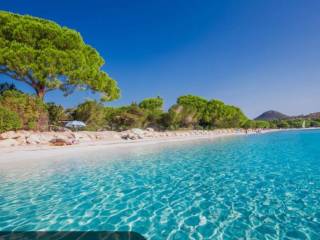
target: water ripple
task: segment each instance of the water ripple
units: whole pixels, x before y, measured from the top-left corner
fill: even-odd
[[[1,187],[0,192],[0,230],[131,230],[139,232],[149,239],[320,239],[320,131],[277,133],[272,134],[211,141],[197,141],[190,143],[177,143],[129,149],[123,154],[107,150],[85,156],[69,159],[57,159],[53,161],[41,161],[24,164],[11,163],[0,168]]]

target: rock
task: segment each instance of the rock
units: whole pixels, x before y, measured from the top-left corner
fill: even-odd
[[[132,131],[132,130],[127,131],[121,133],[121,138],[127,140],[132,140],[141,139],[145,137],[141,134],[142,135],[138,134],[137,134],[133,132]]]
[[[131,128],[131,132],[138,135],[143,135],[144,133],[145,132],[141,129],[137,128],[133,128],[132,130]]]
[[[14,139],[6,139],[4,140],[0,140],[0,147],[10,147],[19,145],[18,141]]]
[[[9,132],[5,132],[1,134],[0,135],[0,139],[13,139],[18,137],[20,136],[16,133],[18,132],[12,131],[7,131]]]
[[[134,140],[138,139],[139,137],[137,135],[131,134],[129,135],[129,139]]]
[[[25,136],[21,136],[15,139],[17,141],[18,145],[26,145],[27,144]]]
[[[61,138],[54,138],[56,139],[52,139],[50,142],[51,145],[58,146],[62,146],[71,145],[75,142],[74,141]]]
[[[39,144],[41,142],[40,137],[38,134],[32,134],[26,138],[26,143],[29,144],[36,145],[34,144]]]
[[[146,128],[146,131],[150,132],[154,132],[154,129],[152,128]]]
[[[74,135],[75,140],[76,140],[80,142],[87,142],[92,140],[92,137],[86,133],[84,132],[75,132]]]
[[[33,131],[20,130],[18,131],[11,131],[5,132],[1,134],[0,135],[0,139],[16,139],[22,137],[26,138],[27,137],[34,133]]]
[[[69,133],[64,133],[63,135],[59,135],[59,136],[55,138],[60,138],[65,140],[68,141],[75,141],[77,140],[75,134],[71,132]]]
[[[48,144],[53,138],[54,140],[54,136],[53,134],[49,132],[44,132],[46,133],[42,133],[38,135],[40,141],[39,144]]]
[[[144,138],[145,137],[151,138],[155,136],[156,135],[152,132],[147,132],[144,134]]]
[[[128,139],[128,135],[121,135],[121,137],[120,135],[121,139],[127,140]]]

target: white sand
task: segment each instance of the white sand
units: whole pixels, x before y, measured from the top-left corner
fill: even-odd
[[[82,143],[75,145],[58,147],[54,146],[41,145],[9,147],[0,149],[0,164],[3,164],[7,162],[11,162],[15,160],[25,160],[55,158],[59,157],[74,156],[80,156],[84,154],[90,154],[91,151],[97,151],[105,149],[117,149],[124,153],[129,147],[141,146],[153,144],[173,142],[181,141],[185,141],[205,139],[217,139],[217,138],[246,135],[245,133],[240,132],[238,133],[219,133],[212,135],[194,136],[172,137],[163,137],[147,139],[133,140],[102,141],[98,141]],[[267,131],[263,131],[262,133],[270,132],[275,130],[269,130]],[[254,133],[250,133],[249,135]]]

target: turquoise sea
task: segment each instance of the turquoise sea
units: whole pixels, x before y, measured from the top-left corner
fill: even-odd
[[[47,159],[0,164],[0,230],[132,230],[138,232],[149,239],[320,239],[320,130],[310,130],[308,131],[293,131],[210,140],[200,140],[121,148],[122,153],[114,150],[107,150],[58,159]]]

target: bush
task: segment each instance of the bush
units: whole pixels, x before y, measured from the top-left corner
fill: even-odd
[[[100,103],[96,101],[89,100],[77,106],[77,107],[72,114],[74,120],[77,120],[85,122],[87,126],[86,125],[86,130],[94,131],[99,130],[105,129],[106,127],[105,113],[104,106]]]
[[[139,107],[143,109],[145,109],[153,112],[156,111],[162,111],[163,105],[164,102],[162,98],[158,97],[154,98],[147,98],[143,100],[139,103]]]
[[[17,113],[11,111],[5,108],[0,106],[0,132],[3,132],[12,130],[16,130],[22,127],[22,124],[20,119]]]
[[[258,120],[256,121],[255,122],[255,127],[258,128],[266,128],[264,129],[269,128],[270,128],[270,123],[268,121]]]
[[[208,102],[207,100],[201,97],[192,95],[187,95],[183,96],[180,96],[177,100],[177,104],[172,107],[171,111],[175,112],[173,119],[174,119],[174,123],[171,125],[175,127],[177,126],[176,121],[178,121],[178,123],[179,127],[186,128],[194,128],[198,127],[199,124],[203,122],[203,117],[205,109],[206,110]]]
[[[49,124],[55,126],[59,126],[62,120],[63,121],[68,119],[67,113],[66,115],[64,108],[60,105],[57,105],[54,103],[47,103],[47,107],[49,119]]]
[[[320,119],[316,120],[311,120],[310,125],[312,127],[320,127]]]
[[[290,126],[288,122],[289,121],[283,120],[279,120],[277,123],[277,127],[280,128],[290,128]]]
[[[22,124],[22,128],[28,130],[47,130],[48,126],[48,115],[46,107],[42,100],[36,97],[21,93],[21,92],[13,90],[6,90],[0,97],[0,105],[4,106],[9,109],[13,112],[17,113],[20,119]]]
[[[105,114],[105,118],[107,122],[108,129],[115,130],[119,130],[121,131],[133,128],[143,128],[146,121],[146,113],[144,109],[140,108],[137,104],[133,103],[131,105],[118,108],[106,108]]]

